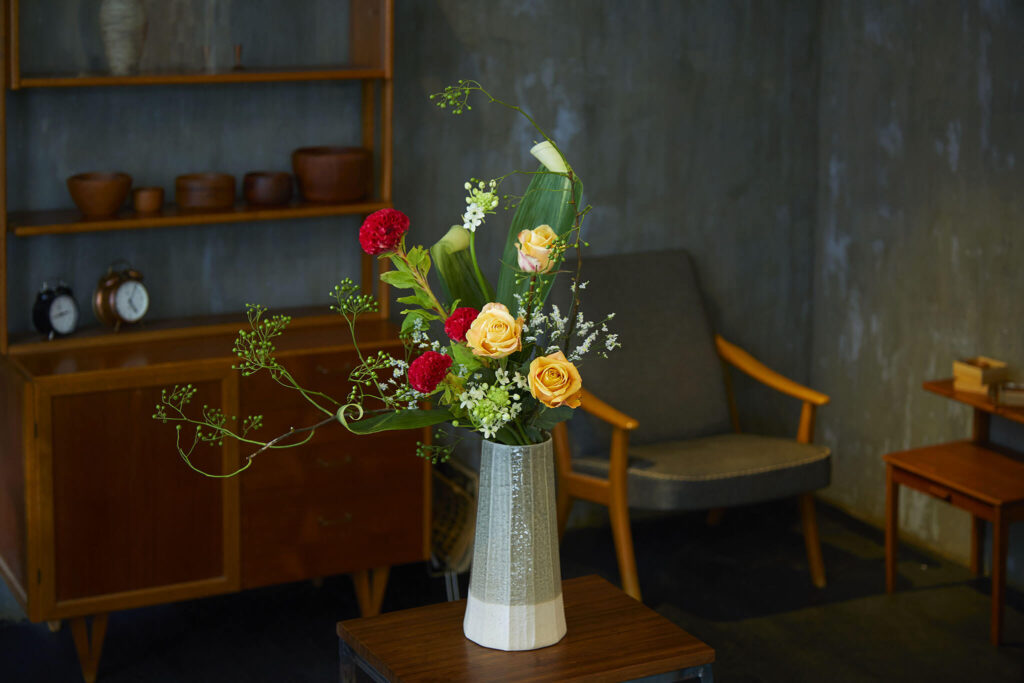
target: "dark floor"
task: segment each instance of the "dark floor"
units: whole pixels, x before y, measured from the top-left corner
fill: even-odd
[[[830,683],[873,681],[1024,681],[1024,599],[1012,592],[1006,615],[1007,646],[990,646],[988,581],[971,578],[966,569],[904,547],[901,552],[899,593],[884,595],[882,534],[822,505],[819,518],[829,585],[824,591],[812,588],[807,572],[795,504],[774,504],[729,511],[719,528],[707,528],[701,514],[635,521],[634,528],[644,602],[716,648],[715,680],[721,683],[824,681]],[[106,683],[185,681],[194,682],[337,681],[336,621],[358,616],[348,578],[327,578],[321,587],[303,583],[111,615],[99,676]],[[44,624],[0,622],[0,682],[53,682],[81,680],[68,628],[52,634]],[[617,583],[610,535],[606,528],[569,531],[562,545],[564,577],[597,573]],[[430,577],[422,564],[394,569],[383,608],[393,610],[444,600],[443,579]]]

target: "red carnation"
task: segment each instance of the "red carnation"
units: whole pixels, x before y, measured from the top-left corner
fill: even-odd
[[[433,351],[428,351],[414,360],[409,367],[409,383],[416,390],[425,394],[432,393],[447,374],[453,362],[449,356]]]
[[[454,310],[445,322],[444,328],[448,336],[453,340],[459,342],[466,342],[466,334],[473,322],[479,314],[477,310],[471,307],[461,307]]]
[[[359,241],[364,251],[371,255],[377,255],[385,252],[394,251],[400,242],[403,234],[409,229],[410,219],[403,212],[390,208],[384,208],[369,215],[361,226],[359,234]]]

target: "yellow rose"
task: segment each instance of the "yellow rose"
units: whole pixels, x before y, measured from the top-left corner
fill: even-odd
[[[531,394],[548,408],[557,408],[564,405],[574,408],[580,407],[581,399],[582,381],[578,369],[566,359],[562,351],[535,359],[531,362],[528,378]]]
[[[488,303],[481,310],[466,333],[466,342],[475,355],[493,358],[503,358],[521,349],[521,333],[523,325],[523,318],[513,319],[505,306],[499,303]]]
[[[549,225],[543,224],[532,230],[523,230],[518,233],[518,241],[515,245],[518,251],[518,262],[521,269],[527,272],[544,273],[549,271],[554,264],[551,258],[551,251],[557,236]]]

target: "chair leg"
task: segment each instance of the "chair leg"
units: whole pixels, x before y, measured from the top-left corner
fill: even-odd
[[[85,616],[69,619],[73,641],[77,652],[83,678],[86,683],[94,683],[97,677],[98,665],[101,656],[107,625],[108,615],[104,613],[95,615],[90,623]]]
[[[619,568],[623,591],[638,601],[642,600],[639,584],[630,525],[628,508],[623,500],[616,500],[614,495],[608,507],[610,520]]]
[[[378,616],[380,613],[389,574],[390,566],[386,566],[377,568],[352,572],[351,576],[354,586],[358,605],[362,617]]]
[[[820,545],[816,520],[815,503],[813,495],[809,493],[800,495],[800,503],[803,531],[806,551],[812,579],[815,586],[819,588],[824,588],[826,584],[825,571]]]

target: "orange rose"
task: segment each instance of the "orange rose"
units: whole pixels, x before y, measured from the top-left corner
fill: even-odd
[[[518,262],[521,269],[527,272],[542,273],[548,272],[554,264],[551,257],[551,251],[557,236],[549,225],[543,224],[532,230],[523,230],[519,232],[517,237],[519,241],[515,245],[518,252]]]
[[[475,355],[493,358],[503,358],[521,349],[521,333],[523,325],[523,318],[513,319],[507,308],[499,303],[488,303],[481,310],[466,333],[466,342]]]
[[[566,359],[562,351],[558,351],[553,354],[535,359],[531,362],[528,378],[531,394],[548,408],[557,408],[564,405],[574,408],[579,407],[581,400],[582,381],[578,369]]]

